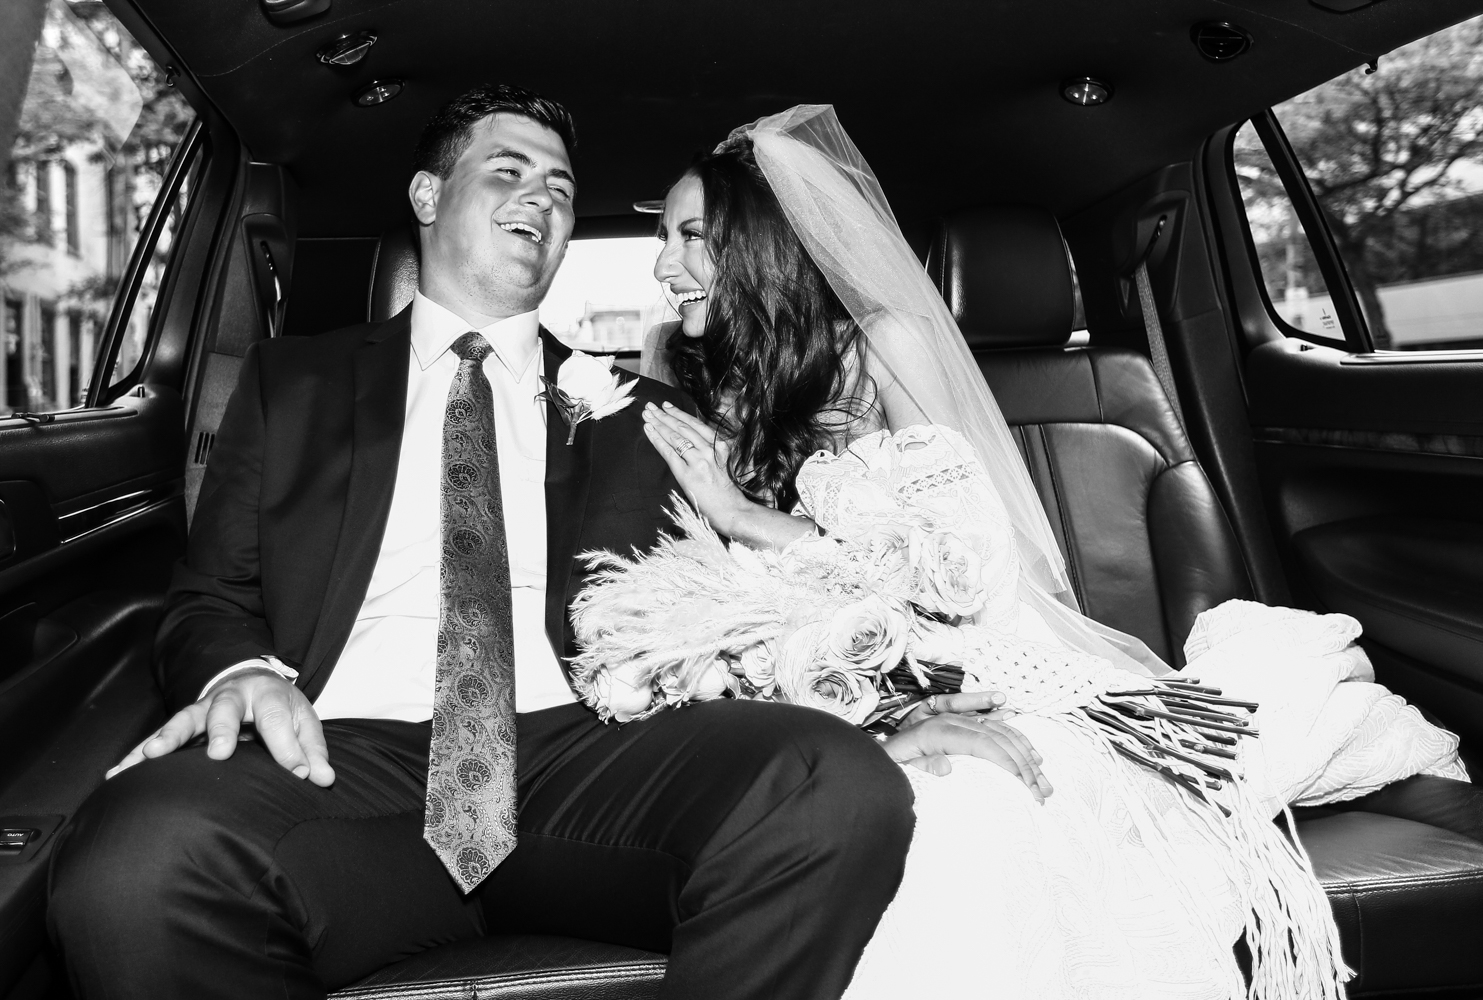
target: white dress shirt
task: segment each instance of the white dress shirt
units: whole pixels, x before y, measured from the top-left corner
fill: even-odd
[[[411,347],[404,428],[391,508],[376,565],[348,641],[315,705],[319,718],[373,718],[423,721],[431,718],[436,670],[436,636],[440,602],[441,448],[445,403],[460,361],[449,348],[470,326],[457,315],[418,292],[411,308]],[[529,712],[575,701],[545,632],[547,534],[545,500],[546,406],[537,400],[544,363],[534,310],[479,329],[494,349],[482,366],[493,391],[501,491],[511,577],[517,712]],[[232,670],[263,664],[279,670],[281,665],[252,661]]]

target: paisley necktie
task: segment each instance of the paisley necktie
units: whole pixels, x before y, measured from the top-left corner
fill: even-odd
[[[477,886],[515,847],[517,825],[515,680],[509,567],[500,485],[492,393],[482,362],[493,350],[481,334],[469,331],[451,345],[460,362],[447,398],[442,442],[440,603],[435,690],[423,835],[465,893]]]

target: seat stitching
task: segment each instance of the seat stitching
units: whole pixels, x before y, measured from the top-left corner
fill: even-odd
[[[1094,394],[1098,409],[1098,421],[1103,424],[1108,423],[1103,404],[1103,395],[1097,366],[1090,354],[1084,354],[1094,385]]]
[[[1034,425],[1041,438],[1041,443],[1046,455],[1046,464],[1050,480],[1051,491],[1055,500],[1057,516],[1061,523],[1066,548],[1065,561],[1073,591],[1084,607],[1086,602],[1086,597],[1081,584],[1071,526],[1067,516],[1065,499],[1061,490],[1052,447],[1046,432],[1046,425],[1042,423]]]
[[[1457,882],[1483,881],[1483,869],[1476,869],[1468,872],[1444,873],[1435,873],[1411,876],[1396,876],[1368,881],[1346,879],[1324,884],[1326,889],[1331,886],[1349,892],[1422,888]]]
[[[472,997],[481,995],[484,990],[541,985],[581,984],[592,982],[647,982],[663,975],[668,964],[665,960],[646,959],[620,964],[603,964],[547,970],[443,978],[409,983],[372,984],[361,987],[351,987],[330,996],[347,1000],[357,998],[410,996],[427,997],[446,995],[434,992],[453,988],[458,990],[457,997]]]

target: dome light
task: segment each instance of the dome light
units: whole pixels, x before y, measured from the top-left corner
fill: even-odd
[[[396,79],[375,80],[356,94],[353,101],[359,107],[370,107],[382,104],[398,96],[404,88],[403,81]]]
[[[1252,36],[1244,29],[1229,22],[1202,22],[1191,28],[1191,38],[1197,49],[1205,59],[1217,63],[1230,61],[1247,52],[1252,44]]]
[[[1104,104],[1111,100],[1114,90],[1111,84],[1088,76],[1071,78],[1061,84],[1061,94],[1064,99],[1073,104],[1080,106],[1095,106]]]
[[[356,33],[343,34],[316,53],[316,58],[323,64],[344,67],[353,66],[363,59],[377,40],[377,34],[367,31]]]

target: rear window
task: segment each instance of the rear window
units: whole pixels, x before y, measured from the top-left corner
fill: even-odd
[[[569,347],[594,353],[620,353],[640,351],[647,330],[675,316],[652,272],[661,244],[654,236],[573,240],[568,248],[566,257],[541,307],[540,320],[549,331]]]

